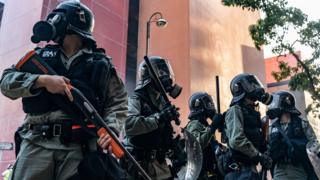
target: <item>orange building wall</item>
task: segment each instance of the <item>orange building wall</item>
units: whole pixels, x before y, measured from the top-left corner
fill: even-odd
[[[107,54],[112,57],[113,63],[117,69],[118,73],[119,73],[123,80],[125,80],[126,60],[127,33],[128,25],[128,10],[129,0],[80,0],[93,11],[95,18],[95,26],[93,35],[97,42],[98,47],[101,47],[105,49]],[[56,7],[60,0],[44,0],[42,14],[42,19],[44,19],[51,10]]]
[[[280,61],[286,62],[287,63],[292,67],[296,67],[297,65],[296,59],[291,55],[288,55],[284,56],[278,56],[267,58],[265,59],[266,73],[266,83],[273,83],[277,82],[272,75],[272,71],[277,72],[279,71],[279,67],[278,66]],[[282,81],[285,81],[291,79],[289,78],[286,79]],[[296,53],[300,55],[300,52],[298,52]]]
[[[250,36],[249,35],[248,26],[256,22],[259,17],[259,13],[256,13],[245,11],[240,8],[232,8],[223,6],[220,1],[212,1],[190,0],[190,59],[191,85],[190,89],[191,93],[198,91],[205,91],[211,94],[216,99],[215,77],[217,74],[220,78],[220,90],[221,112],[225,111],[228,108],[232,98],[230,91],[230,82],[234,76],[240,73],[245,72],[256,74],[263,83],[265,82],[265,78],[263,58],[263,52],[255,49]]]
[[[211,94],[215,98],[215,76],[219,74],[221,85],[221,101],[222,111],[226,110],[231,100],[231,96],[229,86],[231,79],[237,74],[243,72],[250,72],[258,75],[262,82],[265,82],[265,77],[263,57],[263,53],[254,49],[248,30],[248,26],[256,21],[259,16],[259,13],[246,12],[241,9],[225,7],[218,1],[188,0],[140,0],[139,39],[138,57],[141,61],[145,52],[145,36],[147,19],[155,12],[160,11],[168,21],[167,27],[163,30],[152,25],[151,36],[150,54],[162,56],[169,59],[174,71],[176,75],[176,82],[182,85],[184,89],[180,97],[172,102],[181,108],[181,113],[182,127],[188,122],[187,116],[189,112],[188,105],[188,100],[192,93],[199,91],[205,91]]]
[[[288,63],[290,67],[295,67],[297,66],[297,62],[293,55],[286,55],[284,56],[278,56],[267,58],[265,59],[266,75],[265,73],[266,78],[266,82],[269,86],[267,89],[269,93],[271,93],[282,90],[290,91],[292,93],[293,93],[296,99],[296,105],[302,114],[303,117],[306,118],[306,112],[305,114],[306,104],[306,100],[305,93],[302,91],[291,91],[289,87],[288,84],[290,77],[287,78],[281,81],[284,84],[276,84],[278,83],[274,78],[272,75],[272,72],[278,72],[279,70],[279,62],[282,61]],[[300,52],[297,52],[298,55],[300,55]]]
[[[154,23],[151,26],[151,37],[149,49],[149,55],[157,55],[169,59],[175,74],[176,82],[177,83],[183,86],[183,90],[180,96],[176,100],[172,100],[174,104],[181,108],[181,121],[186,122],[188,111],[187,112],[188,100],[190,93],[190,84],[189,41],[189,4],[187,0],[140,0],[139,23],[138,56],[138,60],[140,63],[145,54],[146,34],[146,23],[151,15],[156,11],[162,12],[164,16],[168,21],[167,27],[163,28],[157,28]]]
[[[36,45],[30,42],[30,38],[32,34],[32,28],[35,22],[45,18],[48,13],[58,4],[58,0],[6,0],[5,3],[3,16],[0,31],[0,72],[11,65],[16,63],[26,52],[36,47]],[[118,72],[124,80],[126,68],[126,50],[127,42],[128,8],[129,0],[81,0],[81,2],[87,5],[95,14],[96,26],[94,32],[94,36],[97,40],[98,46],[106,49],[107,54],[113,58],[113,62],[116,67]],[[15,131],[23,120],[25,115],[22,111],[21,100],[12,101],[0,94],[0,142],[13,142],[13,136]],[[14,151],[0,151],[0,173],[8,164],[13,162],[15,158]]]

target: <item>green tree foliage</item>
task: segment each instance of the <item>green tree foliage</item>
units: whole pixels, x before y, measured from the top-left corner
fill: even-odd
[[[307,112],[311,111],[314,113],[319,115],[320,99],[320,87],[319,83],[320,67],[319,57],[320,55],[320,20],[312,21],[308,19],[307,15],[297,8],[288,6],[287,0],[222,0],[222,3],[227,6],[231,6],[240,7],[245,10],[254,11],[260,11],[262,14],[261,18],[256,22],[258,23],[249,26],[250,34],[257,49],[260,50],[263,45],[272,45],[272,52],[280,56],[284,56],[287,54],[292,54],[297,62],[297,67],[292,67],[283,61],[279,61],[279,72],[272,72],[273,77],[278,81],[285,79],[290,77],[289,87],[293,90],[305,90],[309,92],[313,100],[313,104],[309,105],[306,110]],[[300,55],[297,53],[300,49],[296,47],[304,46],[312,48],[312,56],[308,59],[301,59]],[[295,40],[289,39],[289,31],[293,31],[296,32],[297,36]]]

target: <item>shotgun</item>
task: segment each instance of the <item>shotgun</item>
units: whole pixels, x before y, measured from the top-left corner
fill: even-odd
[[[111,146],[114,154],[117,158],[121,158],[126,157],[130,160],[139,171],[143,177],[147,180],[152,180],[140,165],[123,145],[113,131],[109,128],[107,124],[99,114],[95,108],[83,94],[82,92],[70,84],[68,84],[68,88],[72,94],[73,98],[73,104],[75,104],[91,123],[96,127],[98,136],[101,137],[105,136],[107,133],[111,138]],[[30,51],[18,62],[16,66],[15,66],[17,70],[34,74],[39,74],[58,75],[46,62],[39,57],[35,51]],[[65,101],[60,95],[52,99],[60,108],[65,109]]]

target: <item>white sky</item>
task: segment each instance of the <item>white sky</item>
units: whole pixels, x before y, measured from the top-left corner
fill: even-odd
[[[308,15],[309,20],[313,20],[320,19],[320,0],[286,0],[289,2],[289,6],[297,7],[297,8],[301,9],[304,13]],[[305,47],[300,46],[298,50],[300,50],[302,54],[302,58],[306,58],[311,54],[311,50]],[[265,58],[274,56],[271,51],[271,47],[272,45],[268,46],[265,46],[264,49],[264,54]],[[289,37],[290,39],[295,40],[295,38],[297,35],[293,33],[288,33],[290,34]]]

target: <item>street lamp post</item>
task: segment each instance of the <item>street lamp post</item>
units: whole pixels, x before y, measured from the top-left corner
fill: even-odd
[[[155,22],[158,28],[159,27],[165,27],[167,24],[167,20],[163,18],[163,16],[160,12],[156,12],[152,14],[147,22],[146,40],[146,56],[148,56],[149,45],[150,41],[150,26],[152,22]],[[155,18],[153,21],[154,16]],[[157,16],[159,17],[156,17]]]

